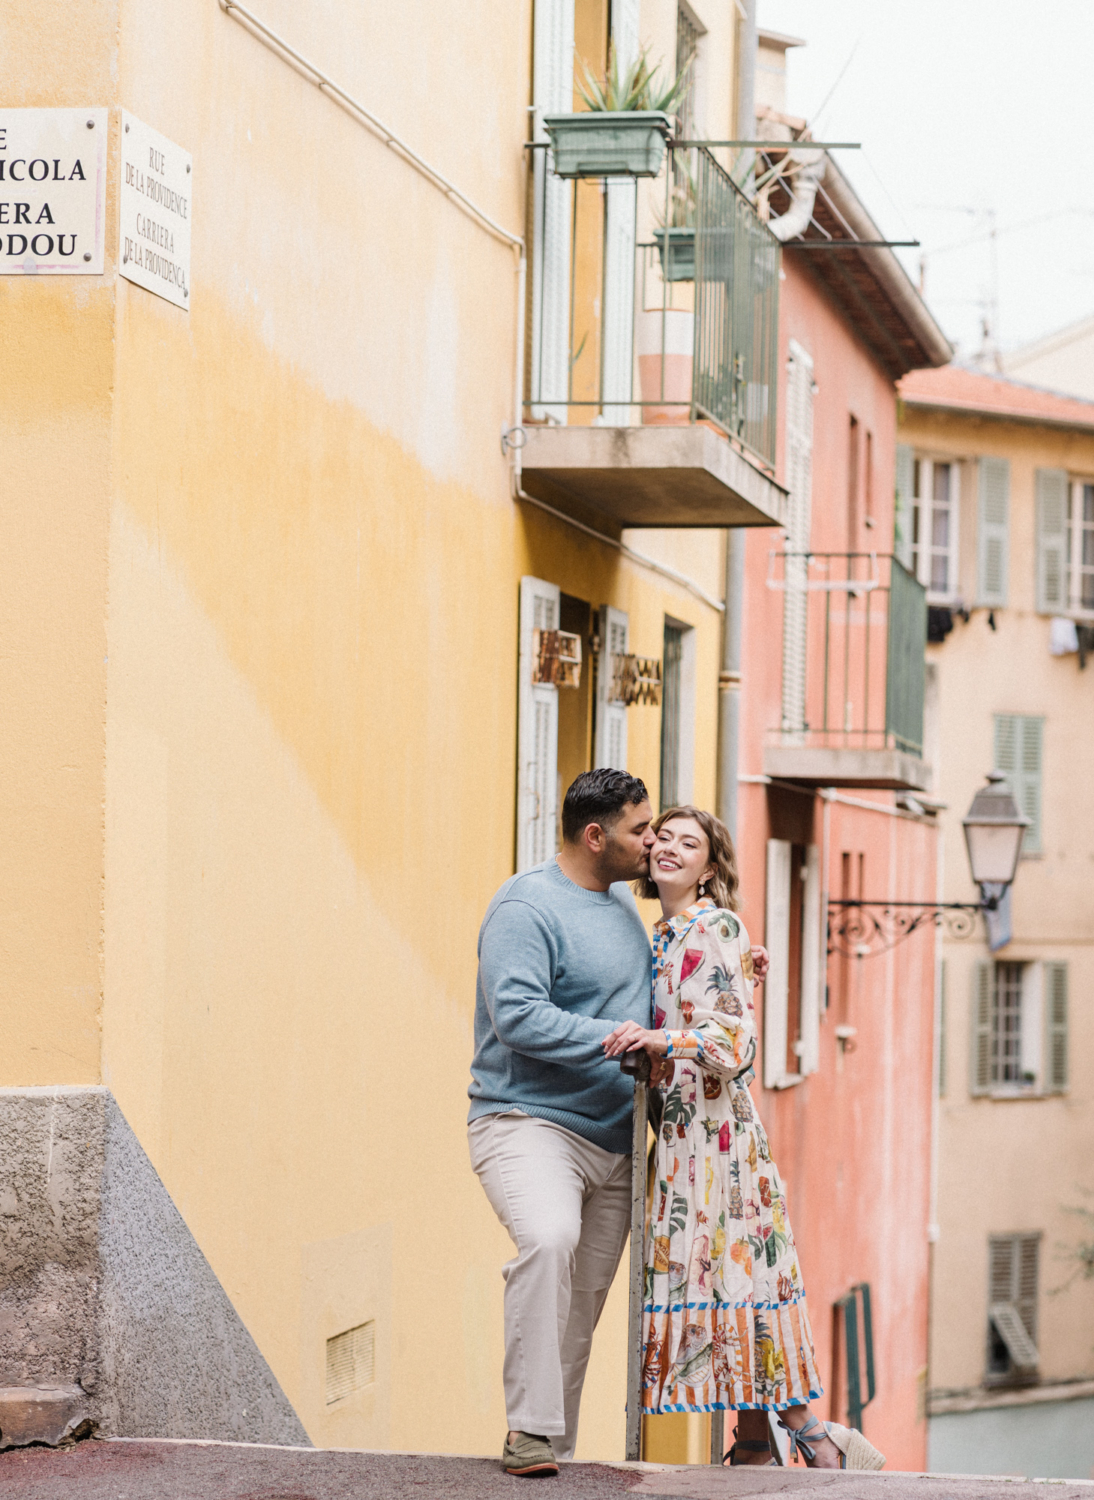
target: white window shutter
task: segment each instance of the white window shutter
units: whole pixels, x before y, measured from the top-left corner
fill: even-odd
[[[970,1057],[970,1092],[975,1095],[989,1093],[991,1086],[992,1003],[993,963],[979,960],[973,967],[972,979],[973,983],[971,1010],[972,1019]]]
[[[818,846],[810,844],[806,849],[803,889],[803,919],[801,965],[801,1035],[800,1072],[805,1075],[818,1071],[819,1063],[820,1014],[822,1010],[826,975],[826,938],[822,897],[822,884]]]
[[[811,529],[811,485],[813,434],[813,360],[806,350],[792,339],[789,350],[786,441],[788,498],[787,511],[787,552],[799,555],[786,558],[785,576],[783,651],[782,732],[804,734],[806,718],[807,561],[802,554],[809,550]]]
[[[1008,545],[1010,470],[1009,461],[996,458],[980,458],[979,462],[978,561],[977,603],[998,608],[1006,605],[1009,559]]]
[[[1058,614],[1068,607],[1067,557],[1068,476],[1064,470],[1038,469],[1036,473],[1036,608],[1039,613]]]
[[[912,545],[912,524],[914,469],[914,456],[912,448],[905,444],[898,444],[896,450],[894,553],[906,569],[913,572]]]
[[[558,689],[553,684],[533,684],[533,631],[559,629],[560,591],[556,585],[525,575],[520,584],[520,642],[519,646],[517,872],[531,869],[556,853],[558,805]]]
[[[1068,1087],[1068,968],[1067,962],[1045,962],[1043,966],[1043,999],[1046,1022],[1046,1062],[1043,1073],[1044,1087],[1047,1092],[1065,1092]]]
[[[636,221],[637,184],[634,179],[610,179],[606,186],[602,337],[603,421],[608,425],[628,425],[630,414],[634,360]],[[611,38],[621,75],[636,61],[639,55],[639,0],[611,0]]]
[[[787,1073],[790,924],[790,890],[792,846],[787,840],[768,839],[767,844],[767,860],[765,906],[765,945],[769,951],[770,963],[764,991],[763,1077],[765,1088],[776,1088],[785,1085]]]
[[[532,366],[530,383],[534,416],[566,424],[570,371],[570,314],[571,184],[548,171],[549,149],[533,151],[534,203],[532,289]],[[541,120],[547,114],[573,111],[574,54],[574,0],[534,0],[533,97],[535,108],[535,138],[540,141],[548,139]]]
[[[608,767],[623,770],[627,768],[627,707],[611,701],[614,657],[627,654],[629,650],[629,622],[627,613],[606,605],[600,608],[598,630],[601,646],[597,667],[597,704],[594,761],[595,768]]]

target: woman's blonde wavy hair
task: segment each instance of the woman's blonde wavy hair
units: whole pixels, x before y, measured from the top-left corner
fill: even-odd
[[[713,876],[706,881],[706,892],[719,908],[737,912],[739,879],[734,843],[727,828],[717,817],[706,811],[690,805],[683,805],[670,808],[662,812],[651,825],[655,833],[671,820],[679,818],[692,818],[699,824],[707,838],[710,862],[714,867]],[[658,888],[648,873],[634,883],[635,894],[644,899],[658,899]]]

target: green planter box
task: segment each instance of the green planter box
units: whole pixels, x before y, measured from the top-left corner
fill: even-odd
[[[555,175],[565,178],[608,177],[613,176],[654,177],[660,171],[671,130],[670,117],[661,111],[610,112],[588,111],[582,113],[547,116],[543,123],[551,142]]]
[[[695,248],[695,231],[693,227],[671,227],[654,231],[654,239],[657,244],[664,280],[670,282],[691,282],[695,280],[696,269]]]

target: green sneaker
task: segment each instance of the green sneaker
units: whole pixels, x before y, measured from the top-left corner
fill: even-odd
[[[512,1443],[507,1436],[503,1449],[502,1462],[507,1473],[516,1476],[553,1476],[558,1474],[559,1466],[547,1437],[517,1432]]]

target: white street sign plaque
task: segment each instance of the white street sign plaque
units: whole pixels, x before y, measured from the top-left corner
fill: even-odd
[[[121,153],[119,265],[120,275],[188,311],[190,290],[190,268],[192,156],[124,110],[121,119]]]
[[[104,267],[105,201],[108,111],[104,108],[0,109],[0,274],[102,274]]]

